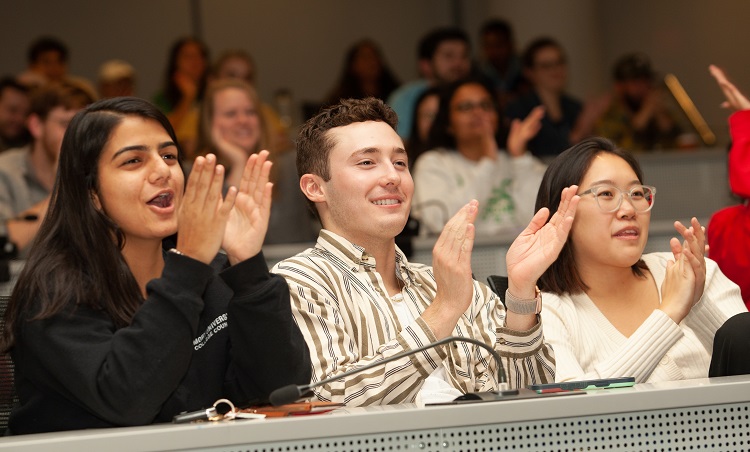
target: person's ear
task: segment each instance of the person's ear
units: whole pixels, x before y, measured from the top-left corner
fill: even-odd
[[[300,182],[300,188],[304,195],[311,201],[315,203],[324,202],[326,198],[323,181],[321,177],[313,174],[308,174],[301,175]]]
[[[99,198],[98,193],[94,192],[96,191],[91,190],[90,193],[91,198],[92,202],[97,210],[102,211],[102,205]]]
[[[37,140],[41,139],[42,135],[43,122],[41,118],[36,114],[32,113],[28,117],[26,122],[28,131],[34,139]]]

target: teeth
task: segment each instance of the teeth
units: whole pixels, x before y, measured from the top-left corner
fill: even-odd
[[[398,200],[394,199],[384,199],[386,200],[382,200],[374,201],[373,204],[378,205],[392,205],[397,204],[400,202]]]

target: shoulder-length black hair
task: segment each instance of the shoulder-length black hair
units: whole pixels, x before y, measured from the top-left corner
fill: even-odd
[[[451,128],[451,102],[458,89],[466,85],[472,84],[480,86],[486,91],[492,101],[495,110],[498,116],[498,130],[496,133],[496,138],[500,144],[500,125],[502,117],[498,102],[493,89],[482,77],[471,77],[450,83],[441,89],[440,95],[438,112],[434,120],[428,136],[428,149],[432,149],[443,148],[451,150],[456,150],[457,144]]]
[[[400,82],[388,65],[381,49],[372,39],[363,39],[353,44],[347,51],[344,58],[344,63],[338,80],[336,85],[328,96],[325,105],[333,105],[337,103],[342,99],[353,98],[361,99],[372,96],[380,99],[386,101],[392,92],[399,87]],[[374,93],[370,93],[366,92],[359,77],[354,71],[354,63],[356,58],[361,49],[369,47],[376,54],[380,67],[380,71],[377,88],[378,92]]]
[[[176,136],[168,120],[158,108],[144,100],[132,97],[119,97],[96,102],[76,114],[68,126],[62,143],[56,179],[47,213],[30,251],[29,257],[14,289],[5,314],[5,330],[0,342],[0,349],[7,350],[12,346],[21,321],[32,321],[47,318],[70,306],[85,305],[106,312],[118,328],[128,325],[143,301],[139,287],[121,253],[126,238],[119,228],[94,202],[94,196],[99,190],[98,165],[102,151],[116,128],[127,115],[157,121],[177,144]],[[178,146],[178,158],[182,155]]]
[[[163,91],[165,98],[169,104],[170,108],[174,108],[180,101],[182,97],[182,92],[179,88],[174,79],[174,75],[177,70],[177,62],[179,53],[185,45],[194,43],[199,46],[206,63],[203,76],[199,83],[198,87],[197,100],[202,100],[209,70],[209,54],[208,47],[201,41],[195,37],[187,36],[179,39],[172,44],[169,51],[167,67],[164,75],[163,86]]]
[[[561,153],[549,165],[545,173],[538,192],[535,207],[535,212],[546,206],[550,211],[550,218],[556,213],[560,201],[563,188],[573,185],[579,185],[585,176],[595,156],[605,152],[624,159],[635,173],[639,181],[643,184],[643,173],[637,160],[630,154],[618,148],[610,141],[604,138],[593,137],[584,140]],[[588,288],[582,279],[575,264],[572,241],[569,235],[568,240],[555,262],[543,273],[538,282],[540,289],[560,295],[566,293],[575,294],[583,292]],[[647,269],[644,261],[640,260],[632,266],[633,274],[644,277],[643,269]]]

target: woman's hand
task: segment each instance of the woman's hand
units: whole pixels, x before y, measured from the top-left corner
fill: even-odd
[[[272,184],[269,180],[272,163],[267,160],[269,152],[264,150],[257,154],[251,155],[246,162],[235,204],[229,216],[222,245],[232,265],[250,258],[258,254],[261,250],[268,227],[270,215],[272,192]]]
[[[245,164],[248,157],[248,152],[236,145],[228,141],[225,137],[221,129],[218,125],[214,124],[211,130],[211,138],[214,145],[220,156],[230,162],[232,167],[241,167]]]
[[[506,254],[506,263],[509,281],[509,290],[514,296],[524,299],[533,299],[535,295],[535,285],[537,280],[556,259],[566,242],[572,226],[577,206],[581,198],[576,195],[579,186],[574,185],[563,189],[558,210],[545,225],[550,211],[546,208],[540,209],[535,215],[528,226],[514,241]]]
[[[222,200],[222,192],[224,173],[224,167],[216,164],[216,158],[213,154],[209,154],[205,157],[196,158],[186,186],[181,206],[178,211],[178,227],[177,250],[186,255],[207,264],[211,262],[218,252],[224,236],[224,231],[238,191],[232,187],[227,194],[226,198]]]
[[[727,108],[731,108],[735,110],[746,110],[750,109],[750,102],[726,77],[723,70],[714,65],[710,65],[709,70],[711,74],[716,80],[725,95],[726,101],[722,103],[722,107]]]
[[[706,268],[705,253],[708,251],[706,241],[705,228],[701,226],[697,219],[693,217],[689,228],[685,227],[681,222],[677,221],[674,224],[676,230],[683,238],[683,244],[677,239],[673,237],[670,241],[670,247],[677,261],[684,248],[688,248],[691,252],[687,254],[688,262],[692,267],[695,278],[693,305],[698,303],[704,291],[706,276]]]
[[[688,244],[686,242],[679,254],[675,254],[675,261],[669,261],[667,264],[666,275],[661,287],[662,300],[660,309],[666,313],[675,323],[679,324],[687,315],[694,304],[695,286],[696,280],[694,271],[690,261],[692,253]]]
[[[471,304],[473,289],[473,282],[471,266],[471,257],[475,235],[474,221],[478,211],[478,203],[475,199],[461,208],[458,213],[449,220],[438,239],[433,250],[433,270],[437,287],[437,292],[435,298],[429,307],[423,312],[422,317],[429,326],[438,339],[446,338],[455,326],[460,316]]]
[[[507,141],[507,149],[509,154],[513,157],[521,156],[527,151],[527,143],[538,133],[541,128],[541,121],[545,113],[544,107],[538,105],[523,120],[515,119],[511,122],[509,134]]]

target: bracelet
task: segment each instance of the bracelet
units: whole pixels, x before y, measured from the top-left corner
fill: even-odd
[[[170,253],[172,253],[177,255],[184,256],[184,253],[181,252],[175,248],[172,248],[167,251]]]
[[[539,288],[535,286],[535,298],[531,299],[521,299],[514,296],[510,293],[509,289],[506,290],[505,297],[505,305],[507,310],[514,313],[523,315],[534,314],[539,314],[542,309],[542,301],[541,292]]]

